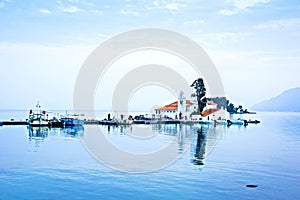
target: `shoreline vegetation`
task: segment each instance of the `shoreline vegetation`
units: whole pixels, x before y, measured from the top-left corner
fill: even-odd
[[[256,112],[250,111],[247,110],[249,109],[244,109],[242,105],[240,105],[236,107],[235,106],[232,102],[231,104],[230,101],[225,97],[215,97],[213,98],[207,98],[207,99],[216,103],[218,108],[226,108],[227,112],[229,112],[231,114],[256,114]]]
[[[225,97],[206,97],[206,90],[204,82],[202,78],[197,78],[191,85],[191,87],[195,89],[195,93],[190,96],[193,97],[191,98],[196,97],[198,104],[198,109],[193,114],[203,115],[202,114],[203,110],[206,106],[209,101],[214,103],[216,104],[218,109],[224,109],[230,114],[256,114],[255,112],[251,112],[247,110],[249,109],[244,109],[242,105],[237,106],[237,107],[232,103]]]

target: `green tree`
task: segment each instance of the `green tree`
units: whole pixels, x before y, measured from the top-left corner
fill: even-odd
[[[234,104],[230,103],[227,108],[227,111],[230,113],[235,113],[235,109]]]
[[[226,109],[227,107],[228,109],[229,100],[226,99],[226,97],[214,97],[212,98],[207,98],[207,99],[212,101],[217,104],[218,109],[219,108],[223,108],[222,107]]]
[[[237,109],[238,111],[239,109],[239,112],[243,113],[241,112],[243,112],[243,108],[242,105],[239,105]]]
[[[202,78],[198,78],[200,79],[196,79],[192,84],[191,87],[193,87],[196,91],[196,96],[198,103],[198,110],[199,114],[201,113],[206,105],[206,96],[205,98],[206,93],[206,89]]]

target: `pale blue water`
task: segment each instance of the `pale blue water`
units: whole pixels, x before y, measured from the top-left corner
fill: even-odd
[[[260,113],[251,117],[263,121],[258,125],[222,127],[220,138],[215,147],[208,155],[202,155],[205,144],[197,141],[197,134],[192,132],[196,137],[190,148],[180,159],[166,168],[151,173],[131,174],[113,170],[95,160],[85,149],[79,139],[85,136],[84,130],[60,129],[33,131],[24,126],[0,126],[0,199],[150,199],[300,199],[300,113]],[[7,118],[24,119],[26,110],[13,113],[3,110],[0,114],[0,119]],[[104,133],[109,135],[110,140],[120,141],[120,137],[126,139],[126,135],[116,128]],[[169,125],[165,130],[172,130],[168,136],[158,135],[158,138],[179,138],[173,125]],[[246,184],[256,184],[258,188],[247,188]],[[182,153],[179,144],[177,152]],[[198,165],[201,161],[205,165]]]

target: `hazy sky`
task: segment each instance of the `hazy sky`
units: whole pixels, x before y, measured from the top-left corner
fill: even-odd
[[[127,1],[106,1],[68,0],[46,1],[0,0],[0,64],[1,68],[0,77],[0,89],[1,93],[0,104],[0,109],[26,109],[35,105],[38,100],[49,109],[68,109],[72,108],[74,84],[78,73],[84,61],[93,50],[105,40],[120,33],[139,28],[164,28],[178,32],[189,37],[198,43],[208,54],[216,65],[222,79],[226,95],[233,103],[249,106],[278,94],[286,89],[300,86],[299,70],[300,56],[300,0],[221,0],[209,1],[201,0]],[[164,104],[174,100],[174,96],[160,88],[145,88],[132,97],[131,109],[147,109],[150,105]],[[96,107],[100,109],[109,109],[110,103],[110,97],[102,93],[100,97],[96,97]],[[153,93],[153,99],[144,97],[144,93]],[[97,101],[100,98],[106,98],[106,101]],[[196,77],[190,76],[191,82]],[[115,80],[109,79],[114,83],[119,80]]]

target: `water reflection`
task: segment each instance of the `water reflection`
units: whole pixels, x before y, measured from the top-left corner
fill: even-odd
[[[62,128],[60,129],[61,133],[66,137],[72,137],[76,138],[78,137],[82,137],[84,132],[84,127],[82,126],[70,126],[72,127],[68,127]]]
[[[44,138],[48,136],[48,133],[50,129],[49,127],[34,127],[28,126],[29,137],[30,141],[32,138]]]
[[[155,151],[156,149],[163,148],[167,145],[172,145],[172,149],[171,154],[181,155],[189,149],[191,150],[190,162],[196,166],[200,166],[204,165],[204,161],[208,154],[214,147],[220,135],[226,128],[225,126],[196,125],[178,124],[156,124],[154,125],[136,125],[128,126],[124,125],[114,126],[100,126],[102,133],[107,135],[111,143],[125,150],[141,153],[147,153],[147,150],[151,151]],[[59,140],[59,138],[84,138],[84,126],[78,126],[62,128],[34,127],[28,126],[29,141],[34,141],[37,146],[48,137],[54,138],[55,140]],[[140,135],[136,132],[142,130],[152,132],[152,136],[148,138],[136,137]]]
[[[58,136],[62,135],[65,137],[72,137],[76,138],[78,137],[82,137],[84,132],[84,127],[82,126],[75,126],[62,128],[58,128],[40,127],[35,127],[29,126],[27,127],[28,131],[29,140],[43,140],[49,136]]]
[[[204,162],[205,155],[206,139],[206,135],[203,130],[204,128],[202,127],[196,131],[196,146],[194,155],[194,159],[192,159],[192,163],[196,165],[204,165],[203,160]]]
[[[107,133],[110,133],[117,132],[121,134],[125,134],[128,131],[132,131],[132,126],[130,125],[106,125],[107,127]]]
[[[40,143],[44,142],[44,138],[46,138],[48,136],[49,132],[49,127],[34,127],[28,126],[27,128],[28,130],[29,140],[30,144],[32,141],[35,145],[35,147],[39,147],[40,145]]]
[[[203,125],[175,124],[155,124],[151,125],[143,125],[121,126],[102,126],[103,134],[108,134],[116,137],[109,137],[111,143],[125,150],[131,149],[127,145],[133,146],[143,142],[144,139],[150,141],[149,143],[145,143],[144,149],[157,147],[158,148],[164,148],[158,145],[165,144],[169,144],[175,141],[173,153],[178,155],[184,153],[187,149],[191,149],[191,163],[198,166],[204,165],[204,160],[214,147],[215,146],[220,135],[226,130],[226,126]],[[116,138],[119,136],[123,136],[127,138],[120,139]],[[147,134],[137,133],[140,131],[147,132]],[[145,135],[149,135],[152,137],[142,137]],[[155,137],[157,136],[164,136],[162,137]],[[149,145],[153,147],[145,146]],[[142,151],[141,153],[147,153]]]

